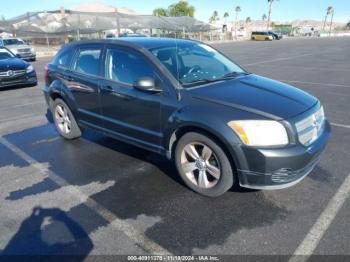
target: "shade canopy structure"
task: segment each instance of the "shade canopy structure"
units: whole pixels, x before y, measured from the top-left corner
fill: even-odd
[[[119,13],[117,10],[114,12],[82,12],[70,10],[56,10],[52,11],[30,12],[8,20],[0,20],[0,27],[3,31],[14,32],[18,35],[51,35],[68,34],[78,32],[81,34],[86,34],[121,28],[134,30],[143,29],[160,29],[172,31],[179,31],[194,32],[216,30],[210,24],[203,22],[191,17],[171,17],[147,15],[139,15]]]

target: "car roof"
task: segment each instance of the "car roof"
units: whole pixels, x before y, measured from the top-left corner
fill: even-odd
[[[159,47],[168,46],[173,46],[175,43],[180,44],[198,43],[198,41],[188,40],[184,39],[166,38],[144,37],[124,37],[120,38],[110,39],[92,40],[89,40],[74,42],[68,45],[78,46],[83,44],[104,43],[112,43],[110,44],[117,43],[128,44],[135,47],[142,47],[147,49],[151,49]]]

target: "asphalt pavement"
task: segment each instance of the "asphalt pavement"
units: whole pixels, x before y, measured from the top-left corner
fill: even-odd
[[[0,90],[0,253],[7,254],[80,254],[82,258],[88,255],[144,254],[205,255],[283,255],[286,261],[292,254],[317,255],[343,255],[332,259],[350,259],[350,201],[349,197],[350,187],[350,38],[325,38],[320,39],[287,39],[270,42],[244,42],[220,44],[215,46],[249,71],[293,85],[318,97],[324,106],[326,116],[332,124],[332,137],[321,161],[310,175],[294,187],[276,191],[231,190],[221,197],[212,199],[200,196],[186,188],[180,180],[172,163],[161,156],[122,143],[88,130],[81,139],[69,142],[59,137],[52,124],[48,123],[46,105],[42,93],[44,66],[51,58],[40,58],[34,63],[40,83],[35,87]]]

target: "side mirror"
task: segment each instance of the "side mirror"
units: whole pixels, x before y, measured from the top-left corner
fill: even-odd
[[[133,87],[139,90],[148,92],[157,93],[163,91],[158,87],[156,85],[154,79],[153,79],[149,77],[143,77],[145,78],[141,78],[134,82]]]
[[[18,58],[21,58],[20,54],[18,54],[14,55]]]

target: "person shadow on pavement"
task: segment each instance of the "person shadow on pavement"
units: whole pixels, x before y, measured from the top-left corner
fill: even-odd
[[[5,248],[0,254],[0,260],[2,256],[23,256],[45,256],[46,260],[42,257],[41,261],[45,260],[50,261],[57,259],[56,255],[65,255],[65,257],[74,256],[74,261],[83,261],[93,248],[93,243],[84,229],[75,221],[68,216],[65,212],[58,208],[48,208],[35,207],[29,217],[23,221],[18,231],[9,242]]]

